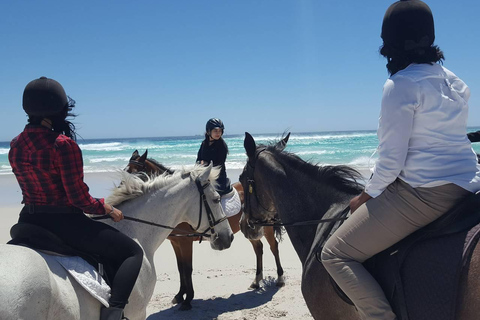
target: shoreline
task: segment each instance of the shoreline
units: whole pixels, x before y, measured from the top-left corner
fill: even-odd
[[[0,243],[4,243],[9,240],[9,229],[16,221],[19,213],[23,205],[21,204],[22,196],[20,188],[13,173],[0,175],[0,208],[3,219],[7,219],[7,221],[4,220],[0,225]],[[118,172],[103,172],[99,173],[86,173],[84,179],[90,190],[90,194],[94,197],[101,198],[106,198],[120,181]],[[227,169],[227,175],[233,183],[238,181],[239,177],[243,170],[241,169]],[[365,180],[367,176],[368,172],[361,172]],[[10,224],[8,227],[5,225]]]

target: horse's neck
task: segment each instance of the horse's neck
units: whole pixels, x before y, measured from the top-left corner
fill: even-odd
[[[314,186],[303,181],[300,181],[300,175],[294,171],[289,172],[289,168],[285,168],[287,173],[285,181],[280,181],[270,180],[270,191],[273,195],[278,214],[283,223],[301,222],[321,219],[328,210],[337,205],[345,202],[346,195],[334,192],[327,186],[322,185],[316,181],[310,183],[319,184]],[[288,227],[287,232],[292,243],[302,263],[306,261],[317,234],[318,224],[311,224],[313,225]]]
[[[150,175],[160,175],[166,172],[167,170],[158,164],[152,161],[146,160],[145,164],[147,165],[150,172],[146,172]]]
[[[182,210],[183,206],[180,205],[180,201],[189,201],[181,198],[180,196],[174,197],[166,197],[164,190],[157,190],[154,195],[150,194],[129,201],[119,206],[124,215],[166,226],[175,227],[183,220]],[[126,220],[112,225],[130,237],[137,240],[142,246],[147,255],[153,255],[163,241],[167,238],[171,231],[171,229],[155,226],[133,221]]]

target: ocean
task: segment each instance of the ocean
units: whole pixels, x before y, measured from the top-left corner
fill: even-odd
[[[84,169],[85,173],[100,172],[113,172],[125,168],[132,154],[136,149],[141,154],[148,149],[148,157],[154,159],[168,167],[175,169],[194,165],[203,136],[187,136],[183,137],[122,138],[108,139],[78,139],[77,142],[82,150],[84,162]],[[353,167],[361,171],[365,171],[372,167],[376,158],[375,152],[378,142],[375,130],[370,131],[345,131],[302,133],[292,133],[285,150],[296,154],[306,161],[322,165],[332,165],[345,164]],[[226,165],[227,169],[242,169],[246,161],[246,154],[243,146],[244,134],[240,135],[225,135],[224,137],[229,149]],[[8,160],[9,142],[0,142],[0,174],[12,174]],[[269,144],[282,138],[282,133],[277,134],[252,134],[257,143]],[[480,154],[480,142],[472,145],[476,152]],[[469,132],[479,130],[480,128],[469,128]]]

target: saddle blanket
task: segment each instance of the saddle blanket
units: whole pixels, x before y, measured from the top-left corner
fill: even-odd
[[[77,256],[53,256],[75,280],[90,294],[96,299],[102,303],[105,307],[109,307],[110,287],[100,275],[95,268],[83,259]]]
[[[221,197],[221,204],[223,209],[226,216],[229,217],[233,216],[240,212],[241,208],[241,203],[239,195],[236,189],[232,187],[233,191],[227,194],[226,194]]]

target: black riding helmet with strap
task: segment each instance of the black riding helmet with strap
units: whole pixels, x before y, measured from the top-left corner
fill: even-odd
[[[28,83],[24,90],[23,97],[23,108],[29,116],[40,117],[44,117],[56,115],[65,110],[68,105],[68,99],[64,89],[57,81],[45,77],[41,77]]]
[[[435,38],[434,21],[432,13],[428,5],[420,0],[404,0],[393,3],[387,10],[383,20],[381,37],[386,45],[401,51],[408,51],[420,48],[426,48],[431,46],[434,42]]]
[[[224,130],[224,125],[222,121],[220,119],[216,118],[211,118],[206,124],[206,132],[208,133],[212,130],[216,128],[220,128],[222,131],[223,134]]]

